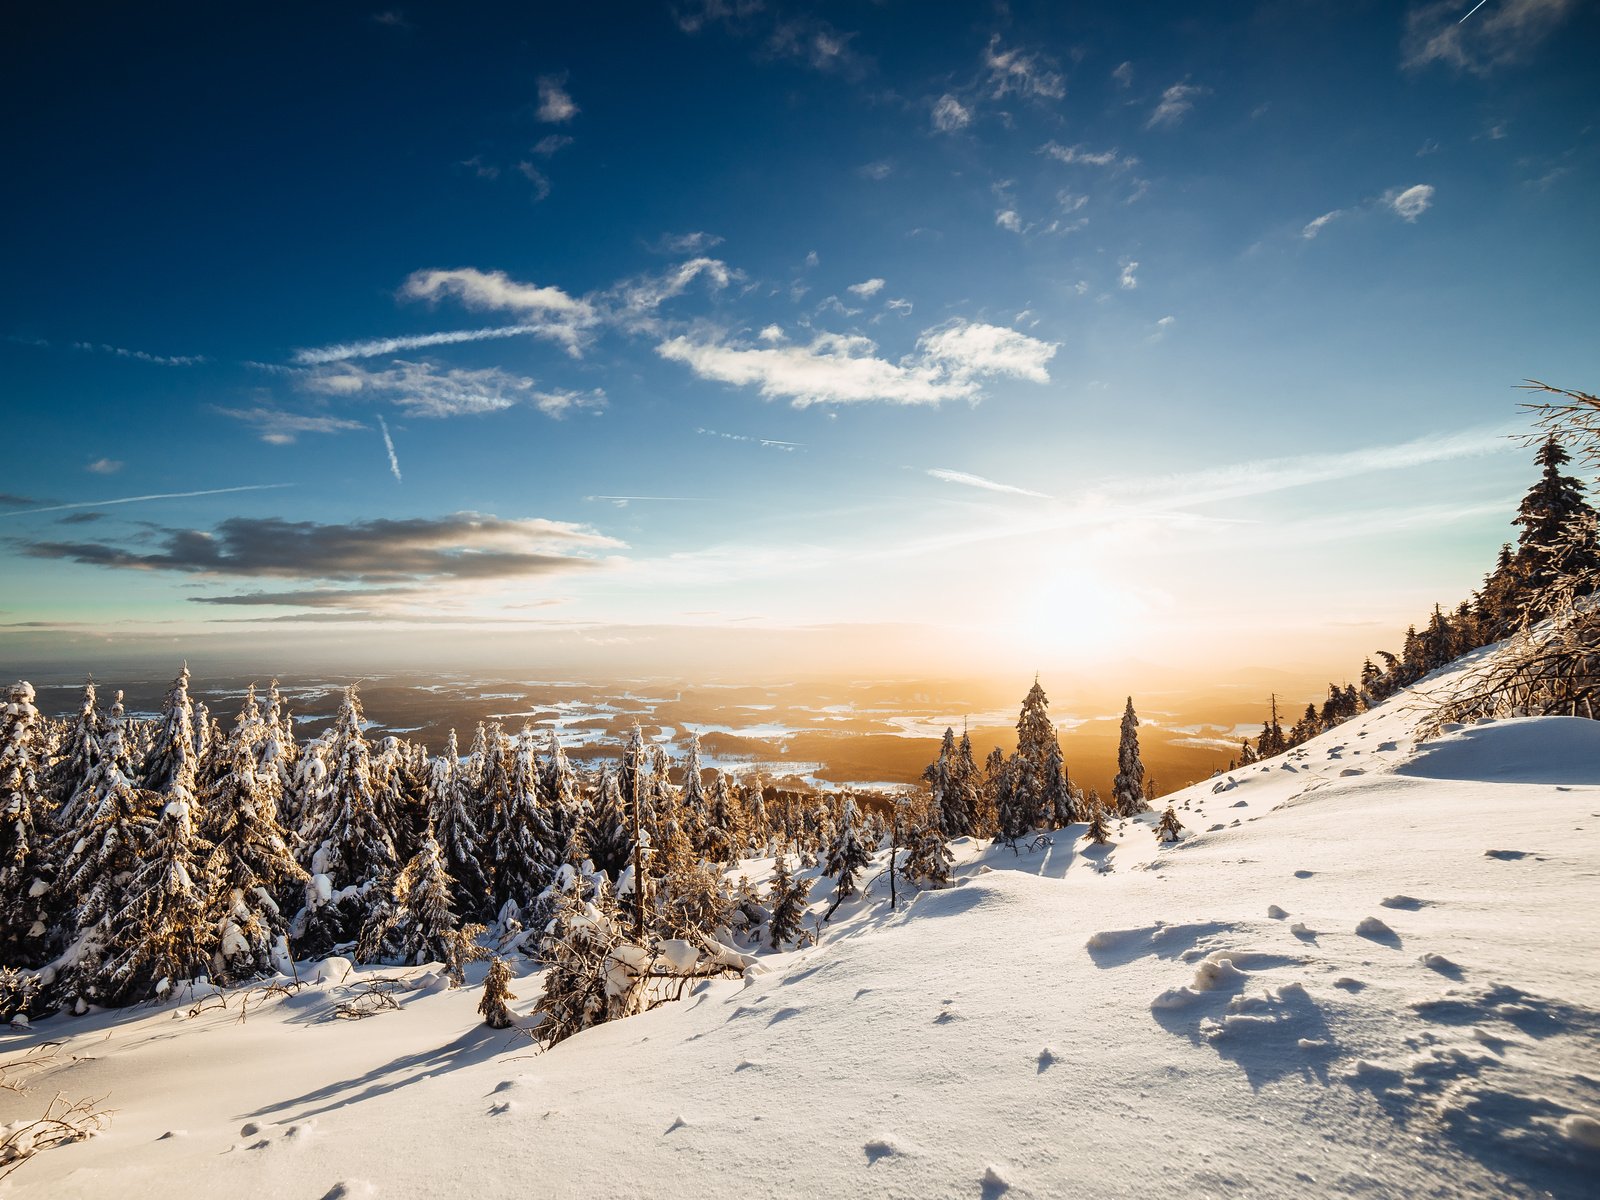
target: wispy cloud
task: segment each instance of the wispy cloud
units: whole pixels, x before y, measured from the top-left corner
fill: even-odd
[[[885,159],[866,163],[857,168],[857,174],[864,178],[880,182],[888,178],[893,173],[894,165],[891,160]]]
[[[402,475],[392,438],[385,419],[379,414],[378,423],[387,455],[390,470],[397,483],[402,482]]]
[[[656,352],[668,360],[683,363],[703,379],[756,388],[763,397],[789,400],[795,406],[876,402],[906,405],[937,404],[950,400],[979,400],[985,378],[1011,377],[1040,383],[1049,381],[1046,366],[1058,346],[1002,327],[958,320],[924,332],[914,353],[896,362],[878,356],[876,343],[863,336],[817,332],[809,344],[754,347],[716,339],[699,340],[680,335],[659,344]]]
[[[540,121],[548,123],[563,123],[572,119],[580,111],[565,88],[565,76],[548,75],[538,78],[538,101],[537,116]]]
[[[935,102],[932,109],[931,118],[934,128],[941,132],[955,132],[968,126],[972,119],[972,111],[953,95],[946,93]]]
[[[1165,90],[1158,105],[1146,123],[1146,129],[1167,128],[1177,126],[1193,107],[1195,99],[1209,93],[1211,89],[1184,81],[1172,85]]]
[[[532,163],[527,161],[519,161],[517,165],[517,170],[533,187],[533,202],[537,203],[542,201],[550,195],[552,187],[549,177],[540,169]]]
[[[1000,99],[1012,93],[1025,97],[1047,99],[1062,99],[1066,90],[1064,78],[1043,55],[1015,49],[1003,50],[997,33],[991,39],[983,54],[983,64],[988,73],[989,93],[992,99]]]
[[[871,298],[884,288],[886,281],[881,278],[871,278],[859,283],[849,285],[846,290],[863,299]]]
[[[1111,77],[1117,84],[1119,88],[1126,89],[1131,86],[1133,78],[1133,67],[1131,61],[1124,61],[1111,72]]]
[[[664,234],[648,247],[654,253],[670,255],[700,255],[720,244],[725,240],[721,236],[703,231],[693,231],[679,234]]]
[[[762,447],[791,453],[805,448],[805,443],[765,438],[748,435],[730,433],[699,427],[695,432],[701,435],[724,440],[754,444]]]
[[[1135,290],[1138,286],[1137,272],[1141,264],[1136,260],[1125,260],[1122,264],[1119,279],[1119,286],[1126,290]]]
[[[1527,61],[1536,49],[1580,7],[1576,0],[1496,0],[1464,21],[1459,0],[1442,0],[1416,5],[1408,12],[1401,50],[1404,67],[1415,71],[1436,62],[1484,76],[1501,67]]]
[[[1417,184],[1402,189],[1394,188],[1385,193],[1383,200],[1391,210],[1408,222],[1414,222],[1431,207],[1435,191],[1433,186],[1425,184]]]
[[[272,490],[293,487],[293,483],[273,483],[269,484],[243,485],[214,489],[208,489],[171,493],[146,494],[126,497],[75,502],[20,509],[0,514],[0,518],[23,516],[81,509],[88,509],[155,501],[191,498],[265,490]]]
[[[536,391],[531,394],[530,399],[534,407],[547,416],[560,419],[575,411],[598,411],[607,407],[607,397],[603,389],[596,388],[586,392],[560,389]]]
[[[140,350],[124,348],[102,343],[92,343],[84,341],[70,343],[75,350],[106,354],[121,358],[158,365],[184,367],[202,364],[210,360],[204,355],[159,355]]]
[[[119,460],[114,460],[106,457],[102,457],[89,462],[84,468],[91,473],[102,475],[114,475],[123,469],[125,463]]]
[[[1103,167],[1130,167],[1137,165],[1138,159],[1133,156],[1122,156],[1118,149],[1091,151],[1080,145],[1065,146],[1052,140],[1041,146],[1039,152],[1064,163]]]
[[[293,444],[301,433],[334,433],[351,431],[365,428],[360,422],[326,415],[299,414],[266,407],[239,409],[216,407],[215,412],[255,427],[262,441],[277,445]]]
[[[998,482],[975,474],[944,468],[928,468],[925,474],[946,482],[976,489],[1041,499],[1053,499],[1048,494],[1025,488]]]
[[[1346,214],[1343,209],[1335,209],[1313,219],[1304,226],[1301,232],[1301,237],[1308,240],[1314,239],[1328,224]]]
[[[343,397],[370,395],[389,400],[409,416],[443,418],[500,411],[534,396],[535,380],[510,374],[498,368],[439,368],[434,363],[397,360],[383,370],[370,370],[348,362],[313,369],[303,377],[301,387],[320,394]]]

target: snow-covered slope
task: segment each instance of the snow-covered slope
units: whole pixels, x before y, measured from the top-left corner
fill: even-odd
[[[1025,853],[962,843],[959,886],[914,897],[891,916],[883,892],[842,907],[817,947],[766,959],[767,972],[704,985],[682,1002],[587,1032],[541,1056],[525,1038],[479,1024],[476,992],[426,986],[365,1021],[330,1019],[356,979],[336,963],[299,995],[186,1017],[187,1005],[51,1021],[0,1040],[0,1060],[47,1039],[65,1039],[62,1064],[34,1075],[28,1095],[0,1092],[0,1123],[35,1112],[51,1094],[102,1095],[117,1115],[103,1136],[37,1156],[0,1188],[21,1197],[305,1196],[833,1196],[1596,1195],[1600,1158],[1600,723],[1556,718],[1479,724],[1414,747],[1408,694],[1281,757],[1176,795],[1186,840],[1159,847],[1144,817],[1099,849],[1070,829]],[[537,978],[515,983],[524,1011]]]

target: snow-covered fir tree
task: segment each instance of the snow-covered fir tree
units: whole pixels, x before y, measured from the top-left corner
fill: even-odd
[[[392,829],[386,821],[381,798],[374,787],[369,747],[363,731],[364,720],[355,685],[347,689],[326,748],[327,774],[319,790],[308,798],[308,820],[301,838],[301,861],[311,875],[305,906],[295,919],[294,931],[305,954],[323,954],[340,944],[354,941],[368,919],[371,909],[387,892],[399,865]]]
[[[540,773],[531,730],[525,727],[516,739],[502,787],[498,784],[486,797],[483,864],[490,881],[492,906],[502,923],[531,913],[537,899],[549,885],[558,862],[553,844],[554,835],[540,797]]]
[[[510,1028],[514,1024],[515,1018],[507,1003],[517,998],[510,990],[510,970],[503,959],[496,955],[491,958],[484,982],[482,994],[477,1011],[484,1017],[484,1023],[491,1028],[500,1029]]]
[[[1113,784],[1113,802],[1117,816],[1127,817],[1148,810],[1144,797],[1145,786],[1145,769],[1141,759],[1137,730],[1140,725],[1129,696],[1121,722],[1118,755],[1118,771]]]
[[[579,777],[566,755],[556,732],[553,728],[548,734],[547,755],[543,768],[541,791],[550,814],[552,833],[552,847],[556,849],[558,862],[580,862],[589,854],[582,844],[582,830],[587,820],[588,810]]]
[[[466,921],[486,920],[491,915],[488,877],[480,859],[481,837],[474,821],[468,781],[461,765],[456,731],[452,728],[448,735],[444,752],[432,761],[429,785],[429,818],[445,859],[446,869],[453,881],[453,906]]]
[[[806,903],[813,881],[797,879],[789,869],[788,856],[780,852],[776,857],[770,885],[768,904],[772,914],[768,926],[768,940],[773,949],[783,949],[800,935],[806,911]]]
[[[742,810],[745,833],[744,840],[745,854],[740,857],[759,856],[771,840],[771,827],[767,812],[764,787],[760,778],[752,775],[742,790]]]
[[[300,812],[291,810],[288,798],[292,795],[299,749],[293,734],[293,719],[281,697],[277,680],[273,678],[269,687],[268,698],[259,739],[255,743],[258,781],[273,805],[276,817],[291,829],[299,822]]]
[[[48,832],[51,806],[46,791],[47,749],[32,684],[20,681],[8,688],[4,709],[0,713],[0,962],[12,965],[33,965],[41,959],[47,943],[49,917],[45,899],[51,875]]]
[[[67,729],[50,771],[50,791],[56,812],[56,821],[61,828],[69,826],[81,816],[84,790],[102,755],[105,724],[98,709],[96,687],[92,678],[86,681],[79,709]]]
[[[307,882],[307,874],[293,857],[267,788],[261,781],[253,742],[246,724],[225,748],[226,769],[209,784],[202,803],[207,817],[205,832],[212,845],[204,876],[215,947],[212,977],[229,982],[292,969],[287,939],[290,912],[284,910]]]
[[[615,881],[631,866],[633,843],[629,811],[626,800],[621,793],[618,776],[608,769],[603,773],[598,789],[598,796],[582,832],[585,847],[596,868],[605,872]]]
[[[154,738],[142,767],[141,783],[144,788],[164,796],[177,796],[190,801],[194,796],[199,760],[194,723],[194,710],[189,695],[190,672],[185,664],[166,695]]]
[[[87,994],[101,1003],[116,1005],[165,996],[177,983],[204,975],[209,970],[214,934],[205,909],[203,862],[209,848],[196,831],[189,800],[174,783],[134,870],[122,890],[121,903],[107,914],[101,959]]]
[[[996,840],[1015,849],[1038,825],[1038,787],[1031,760],[1019,753],[1014,753],[1005,762],[997,780],[995,793],[996,819]]]
[[[910,827],[906,841],[906,852],[902,869],[906,878],[925,887],[936,888],[947,886],[950,879],[950,868],[954,860],[942,823],[943,807],[931,800]]]
[[[1099,802],[1097,795],[1090,802],[1090,815],[1085,837],[1094,844],[1103,845],[1107,843],[1110,835],[1107,823],[1105,806]]]
[[[101,986],[100,969],[113,915],[122,910],[126,886],[149,841],[161,798],[134,786],[131,751],[126,747],[127,720],[123,710],[122,693],[117,693],[111,714],[102,757],[86,787],[89,801],[85,816],[62,836],[63,851],[51,905],[71,931],[61,964],[67,975],[66,988],[82,1002],[109,1003]]]
[[[462,926],[451,904],[452,883],[445,866],[442,852],[431,828],[425,829],[419,849],[399,873],[384,904],[373,912],[361,937],[358,952],[364,961],[395,961],[416,966],[427,962],[441,962],[454,986],[463,982],[463,967],[482,955],[475,941],[484,928],[478,924]]]
[[[683,779],[679,792],[678,802],[680,827],[698,852],[705,853],[706,828],[709,818],[707,796],[704,787],[699,733],[690,731],[683,768]]]
[[[539,953],[547,964],[542,994],[534,1009],[533,1036],[546,1048],[589,1027],[641,1011],[645,1003],[644,977],[650,957],[645,948],[627,941],[620,931],[614,901],[604,886],[591,898],[585,898],[582,882],[570,865],[563,865],[554,886],[556,901]]]
[[[1158,840],[1164,842],[1177,842],[1184,827],[1180,822],[1173,806],[1169,803],[1155,831]]]
[[[1600,549],[1594,545],[1590,520],[1593,516],[1580,481],[1562,471],[1572,457],[1556,436],[1551,435],[1540,447],[1534,459],[1542,469],[1540,478],[1523,498],[1513,523],[1521,528],[1516,552],[1520,615],[1536,621],[1549,615],[1554,583],[1559,577],[1593,570]]]
[[[837,898],[842,899],[854,894],[859,873],[870,862],[871,854],[862,837],[861,819],[853,796],[846,791],[834,839],[829,846],[822,872],[835,880]]]
[[[743,837],[741,815],[727,775],[721,771],[715,771],[710,793],[703,842],[703,854],[709,861],[734,867],[742,859]]]

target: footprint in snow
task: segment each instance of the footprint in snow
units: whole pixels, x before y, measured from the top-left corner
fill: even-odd
[[[158,1141],[169,1140],[184,1138],[188,1136],[187,1130],[168,1130],[157,1138]]]
[[[320,1200],[365,1200],[376,1195],[376,1187],[367,1180],[353,1179],[336,1183]]]
[[[1295,922],[1290,927],[1290,932],[1296,937],[1303,941],[1314,942],[1318,934],[1302,922]]]
[[[499,1116],[511,1113],[516,1110],[517,1106],[515,1101],[507,1100],[492,1105],[488,1111],[488,1115],[493,1116]]]
[[[876,1138],[865,1143],[863,1148],[867,1158],[869,1167],[883,1158],[896,1156],[899,1152],[898,1148],[893,1141],[887,1138]]]
[[[981,1182],[983,1200],[994,1200],[1009,1190],[1011,1185],[1006,1177],[998,1166],[994,1164],[988,1164],[982,1177]]]
[[[1432,906],[1434,902],[1402,894],[1388,897],[1380,901],[1380,905],[1388,908],[1415,911],[1425,907]]]
[[[1367,986],[1364,982],[1348,976],[1343,976],[1333,981],[1333,987],[1352,992],[1359,992]]]
[[[734,1067],[734,1072],[737,1073],[749,1070],[759,1070],[761,1065],[753,1060],[743,1059]]]
[[[1248,801],[1240,800],[1229,806],[1235,808],[1243,808],[1248,807]]]
[[[678,1130],[687,1127],[688,1123],[682,1115],[676,1115],[671,1124],[664,1132],[663,1136],[669,1135]]]
[[[801,1014],[804,1010],[797,1007],[785,1007],[774,1013],[768,1022],[769,1026],[779,1023]]]
[[[1313,877],[1315,872],[1309,870],[1301,869],[1293,872],[1293,876],[1298,879],[1305,879]]]
[[[1275,904],[1270,904],[1267,909],[1267,915],[1269,919],[1280,920],[1284,919],[1289,915],[1287,911]]]
[[[1052,1047],[1046,1046],[1039,1053],[1037,1059],[1037,1072],[1042,1074],[1058,1061],[1058,1056]]]
[[[1516,861],[1526,858],[1533,857],[1537,861],[1545,861],[1542,857],[1534,855],[1530,852],[1514,850],[1497,850],[1485,850],[1485,857],[1501,861]]]
[[[942,1025],[959,1021],[964,1019],[960,1013],[953,1008],[947,1008],[934,1017],[933,1023]]]

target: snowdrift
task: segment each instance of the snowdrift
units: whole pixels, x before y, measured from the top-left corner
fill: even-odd
[[[20,1197],[169,1197],[195,1188],[224,1197],[810,1195],[974,1196],[1429,1195],[1594,1196],[1600,1165],[1600,723],[1554,718],[1481,723],[1414,745],[1418,700],[1409,693],[1282,756],[1172,796],[1187,834],[1176,846],[1157,845],[1150,816],[1122,823],[1108,847],[1093,847],[1076,826],[1024,852],[958,842],[958,886],[913,896],[891,914],[883,885],[841,907],[816,947],[763,958],[767,971],[702,984],[680,1002],[578,1035],[543,1055],[519,1032],[486,1029],[475,1015],[481,964],[464,990],[447,990],[433,973],[301,964],[302,990],[192,1008],[194,1000],[46,1023],[4,1036],[0,1060],[59,1039],[56,1063],[30,1075],[27,1095],[0,1091],[0,1124],[33,1115],[53,1093],[102,1096],[116,1115],[105,1134],[27,1161],[2,1188]],[[405,978],[392,1007],[355,1021],[337,1015],[372,977]],[[512,986],[523,1013],[540,984],[526,963]]]

